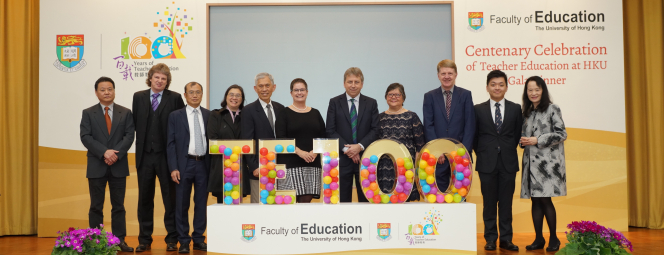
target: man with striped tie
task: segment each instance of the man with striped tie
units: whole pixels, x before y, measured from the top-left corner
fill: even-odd
[[[355,182],[359,202],[368,202],[362,191],[362,187],[359,181],[359,165],[364,149],[377,139],[378,116],[377,100],[360,94],[363,85],[364,79],[361,69],[354,67],[348,68],[344,75],[344,85],[346,92],[330,100],[327,114],[326,131],[328,137],[339,139],[339,150],[344,152],[340,154],[339,174],[340,188],[340,202],[352,202],[352,197],[353,177]]]

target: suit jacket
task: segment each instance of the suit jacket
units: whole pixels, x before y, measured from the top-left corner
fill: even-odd
[[[441,87],[431,90],[424,95],[423,110],[424,118],[423,122],[425,129],[426,142],[441,138],[450,138],[460,141],[466,147],[467,151],[472,151],[473,140],[475,135],[475,112],[471,92],[455,85],[453,90],[450,114],[450,120],[447,121],[444,97]]]
[[[209,139],[231,140],[236,139],[240,139],[241,131],[241,116],[236,116],[234,122],[229,111],[225,108],[219,110],[215,110],[211,112],[207,128],[207,135]],[[224,159],[223,155],[210,155],[211,163],[208,187],[208,191],[213,193],[215,196],[223,194],[223,181]],[[243,189],[243,194],[250,194],[250,186],[249,179],[243,176],[242,181]],[[243,168],[243,175],[246,173],[246,164],[242,164]]]
[[[187,164],[190,139],[190,132],[188,119],[186,108],[182,108],[171,113],[168,119],[167,154],[169,171],[179,170],[181,172],[185,170]],[[204,125],[203,129],[207,131],[207,125],[210,114],[210,111],[202,107],[200,107]],[[205,164],[209,174],[210,157],[209,152],[209,143],[207,141],[205,151]],[[208,141],[208,134],[206,131],[205,140]]]
[[[494,171],[499,155],[507,171],[513,173],[519,171],[517,149],[521,135],[523,119],[520,105],[505,99],[505,108],[500,133],[497,132],[492,116],[495,113],[491,111],[490,100],[475,106],[476,121],[477,125],[475,143],[474,149],[477,156],[476,166],[476,170],[483,173],[490,173]]]
[[[351,164],[352,160],[342,152],[345,144],[353,144],[350,111],[347,99],[346,92],[340,95],[330,99],[326,119],[326,133],[329,138],[338,138],[339,142],[340,162],[343,167]],[[377,139],[378,123],[378,112],[377,103],[375,99],[360,94],[358,114],[357,133],[357,142],[361,144],[366,148]],[[361,152],[360,157],[362,156],[363,152]]]
[[[133,120],[136,126],[136,168],[140,167],[141,162],[144,150],[145,142],[147,136],[148,116],[151,113],[152,109],[150,94],[150,89],[139,91],[134,94],[132,106],[133,112]],[[164,89],[160,103],[157,109],[158,121],[164,143],[164,146],[166,146],[168,120],[169,114],[173,111],[185,107],[184,102],[180,94],[176,92]],[[164,147],[162,151],[166,151],[167,147]]]
[[[86,178],[100,178],[106,175],[106,172],[109,167],[104,160],[104,154],[107,150],[112,149],[120,152],[116,154],[118,159],[110,168],[111,172],[114,177],[122,177],[129,176],[127,153],[133,142],[134,138],[134,124],[132,116],[132,112],[128,109],[118,104],[114,104],[113,108],[112,117],[111,133],[109,134],[105,118],[105,113],[99,103],[89,108],[83,110],[80,126],[80,137],[83,144],[88,150],[87,155],[87,169]]]
[[[257,143],[259,139],[275,138],[275,134],[271,127],[267,116],[258,98],[257,100],[245,106],[241,112],[241,122],[242,132],[240,137],[243,139],[253,139]],[[253,150],[255,151],[254,155],[245,155],[245,160],[248,167],[245,176],[251,179],[258,179],[253,175],[253,171],[258,168],[258,158],[257,154],[259,150]],[[273,109],[275,122],[284,106],[273,100],[271,102]]]

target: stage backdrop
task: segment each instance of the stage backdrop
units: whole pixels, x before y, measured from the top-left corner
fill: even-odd
[[[172,90],[182,93],[184,84],[196,80],[204,86],[206,95],[213,94],[204,104],[216,109],[226,87],[234,82],[244,86],[248,103],[257,99],[252,87],[254,74],[262,71],[273,73],[278,84],[274,99],[289,106],[288,84],[293,78],[301,77],[310,82],[309,102],[324,114],[329,98],[342,93],[343,73],[347,67],[358,66],[364,70],[366,82],[363,93],[378,100],[380,111],[387,110],[383,93],[390,82],[402,82],[407,88],[406,108],[421,114],[423,92],[439,87],[435,70],[436,63],[445,58],[454,58],[458,67],[457,85],[472,90],[475,104],[488,100],[485,75],[492,69],[503,69],[510,77],[507,99],[519,103],[524,89],[523,82],[528,76],[539,75],[546,79],[554,102],[560,106],[569,136],[565,143],[567,164],[568,196],[554,199],[558,213],[558,231],[563,231],[566,224],[574,220],[593,220],[619,230],[627,230],[627,211],[622,18],[621,1],[477,1],[421,2],[399,2],[398,6],[379,1],[375,6],[346,3],[330,6],[311,1],[290,6],[282,1],[269,1],[274,6],[266,7],[260,2],[215,2],[200,0],[172,1],[98,1],[65,0],[41,2],[40,24],[39,236],[55,236],[56,232],[71,227],[87,227],[89,200],[85,170],[85,149],[79,139],[79,126],[82,110],[98,103],[93,90],[94,81],[101,76],[109,76],[116,81],[116,103],[130,108],[133,92],[148,89],[145,82],[147,72],[154,63],[167,63],[173,75]],[[131,176],[127,180],[126,206],[128,235],[137,235],[138,228],[136,219],[137,183],[133,152],[129,155]],[[516,232],[533,232],[529,200],[518,199],[520,188],[517,184],[514,200],[514,228]],[[469,201],[477,204],[477,231],[483,232],[481,192],[476,184],[469,196]],[[160,194],[157,190],[155,201],[155,235],[164,235]],[[254,19],[251,24],[237,14],[263,12],[279,19]],[[77,13],[75,19],[62,19],[62,13]],[[110,202],[105,205],[106,220],[110,223]],[[242,28],[260,29],[264,37]],[[334,14],[348,15],[342,20]],[[391,13],[392,19],[380,15]]]

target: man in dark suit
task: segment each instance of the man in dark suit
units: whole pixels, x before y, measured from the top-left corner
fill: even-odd
[[[362,191],[362,187],[359,181],[359,165],[364,149],[377,139],[378,115],[377,103],[375,99],[360,94],[363,84],[364,79],[362,71],[356,67],[352,67],[347,69],[344,75],[344,86],[347,92],[331,99],[328,108],[326,126],[326,133],[329,138],[338,138],[340,147],[339,150],[343,152],[340,156],[340,202],[352,202],[352,196],[353,178],[355,178],[355,183],[359,202],[369,202]]]
[[[112,79],[105,77],[101,77],[95,83],[95,90],[100,103],[83,110],[80,126],[80,133],[81,141],[88,150],[87,155],[87,169],[86,178],[88,178],[90,195],[89,224],[91,228],[99,228],[103,221],[103,209],[105,197],[105,190],[108,183],[112,208],[111,213],[112,233],[119,238],[121,242],[119,246],[122,252],[133,252],[133,248],[128,246],[124,240],[126,233],[126,214],[124,203],[126,188],[126,178],[129,174],[127,152],[134,141],[134,124],[131,111],[123,106],[114,103],[115,93],[115,85]]]
[[[176,184],[176,206],[175,217],[180,245],[179,253],[190,253],[189,246],[192,238],[194,242],[193,250],[207,251],[204,234],[206,227],[206,210],[208,194],[207,189],[210,160],[208,149],[207,127],[210,111],[200,106],[203,95],[202,86],[196,82],[189,82],[185,87],[185,96],[187,103],[186,107],[172,112],[169,117],[168,124],[168,141],[167,146],[168,164],[172,179]],[[192,184],[194,188],[194,204],[193,233],[189,236],[189,229],[188,214],[191,196]]]
[[[245,106],[241,113],[241,126],[242,128],[241,139],[253,139],[256,143],[259,139],[276,138],[274,125],[278,115],[285,108],[282,104],[271,100],[271,96],[276,88],[272,75],[264,72],[256,75],[254,88],[258,96],[257,100]],[[248,172],[243,176],[250,178],[250,187],[251,185],[250,199],[251,203],[258,203],[260,200],[259,190],[260,184],[258,180],[259,172],[258,156],[257,154],[259,150],[255,150],[254,155],[244,155],[248,166]]]
[[[437,68],[438,78],[442,86],[427,92],[424,96],[423,107],[425,134],[427,142],[441,138],[450,138],[461,142],[466,148],[470,152],[472,148],[475,131],[475,116],[471,92],[455,85],[457,74],[456,64],[451,60],[446,59],[438,63]],[[450,181],[450,170],[449,163],[445,161],[445,157],[440,154],[436,168],[436,180],[439,190],[444,191],[448,188]]]
[[[177,251],[177,231],[175,225],[174,205],[175,201],[175,186],[171,180],[166,158],[166,148],[168,116],[173,111],[184,107],[184,103],[179,93],[168,90],[171,82],[171,76],[169,67],[160,62],[149,70],[146,82],[150,89],[139,91],[134,94],[132,107],[136,126],[136,161],[139,196],[138,200],[139,244],[135,252],[142,252],[150,249],[153,240],[152,235],[154,227],[154,207],[155,185],[156,178],[158,177],[165,211],[164,216],[164,223],[167,233],[165,240],[167,244],[167,251]]]
[[[495,250],[498,237],[496,225],[497,207],[499,215],[500,238],[500,248],[518,252],[518,247],[512,243],[512,202],[515,189],[515,178],[519,168],[518,164],[517,147],[520,139],[523,121],[520,105],[507,100],[504,97],[508,87],[506,74],[498,69],[488,73],[486,90],[490,93],[490,100],[475,106],[476,121],[477,125],[474,149],[477,157],[476,166],[480,178],[483,203],[484,236],[486,241],[485,250]]]

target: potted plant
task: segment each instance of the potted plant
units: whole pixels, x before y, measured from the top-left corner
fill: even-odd
[[[110,232],[104,231],[102,223],[101,228],[96,228],[78,229],[70,228],[66,231],[62,232],[58,231],[59,235],[55,241],[55,245],[52,251],[52,255],[88,254],[112,255],[116,254],[120,249],[118,245],[120,244],[120,240]]]
[[[631,253],[633,249],[631,242],[620,232],[600,225],[595,222],[585,221],[574,221],[566,227],[570,229],[570,231],[566,233],[568,242],[565,247],[558,251],[555,255],[599,254],[630,254],[624,249],[629,249]]]

